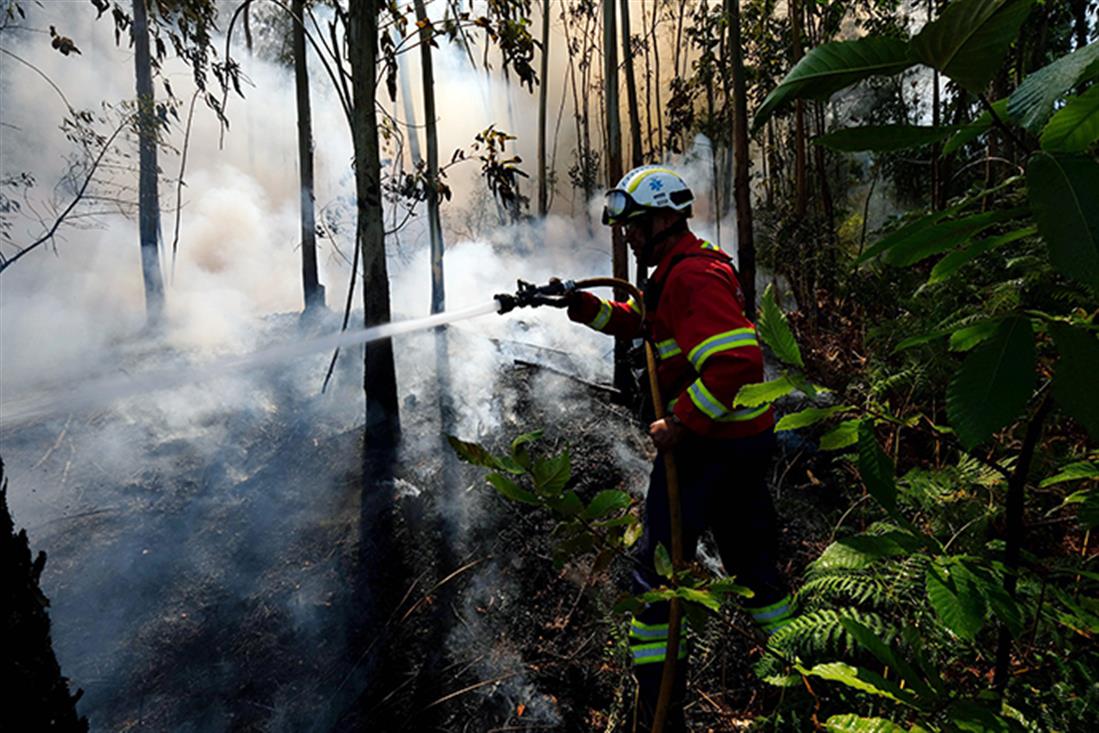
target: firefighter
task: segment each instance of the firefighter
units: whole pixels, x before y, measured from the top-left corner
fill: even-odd
[[[655,267],[645,290],[646,322],[642,322],[636,302],[610,302],[583,291],[570,295],[568,318],[610,335],[651,340],[656,353],[658,382],[667,405],[667,418],[651,422],[648,430],[658,452],[650,478],[645,508],[644,533],[638,547],[639,570],[633,574],[636,593],[662,584],[653,564],[657,545],[671,549],[671,534],[664,459],[672,454],[678,469],[684,559],[693,559],[701,532],[710,528],[726,571],[754,591],[748,611],[764,632],[772,633],[793,618],[794,605],[787,585],[776,565],[777,521],[765,478],[774,452],[774,415],[770,406],[744,409],[731,406],[741,386],[763,381],[763,358],[754,327],[744,313],[744,297],[730,258],[718,247],[693,235],[688,226],[694,196],[683,179],[667,167],[651,165],[630,170],[606,197],[603,225],[621,225],[640,268]],[[649,729],[658,694],[667,635],[667,603],[651,605],[631,619],[630,640],[634,671],[639,687],[638,714],[641,729]],[[666,731],[684,730],[683,701],[685,692],[687,644],[681,644],[676,685]]]

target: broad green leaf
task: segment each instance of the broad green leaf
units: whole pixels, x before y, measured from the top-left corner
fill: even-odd
[[[993,433],[1011,423],[1024,408],[1032,393],[1035,382],[1035,347],[1030,320],[1020,317],[1005,318],[992,337],[974,349],[965,359],[949,385],[947,395],[947,412],[952,426],[964,446],[970,449],[990,437]]]
[[[1011,220],[1025,214],[1024,208],[1023,209],[997,210],[970,215],[963,218],[939,222],[915,232],[905,238],[894,240],[889,247],[881,250],[884,263],[897,267],[906,267],[933,255],[947,251],[967,241],[977,234],[995,224]]]
[[[504,458],[496,456],[477,443],[463,441],[454,436],[447,435],[448,442],[461,460],[476,466],[506,471],[517,475],[524,473],[524,469],[509,458]]]
[[[760,302],[761,308],[757,325],[757,331],[759,335],[781,361],[800,368],[804,368],[800,350],[791,330],[786,316],[776,302],[773,286],[769,284],[764,292]]]
[[[1079,480],[1099,480],[1099,464],[1088,461],[1082,461],[1073,463],[1063,466],[1059,472],[1053,476],[1046,478],[1039,484],[1042,489],[1056,484]]]
[[[996,331],[1003,319],[999,318],[992,318],[956,330],[951,336],[949,342],[949,349],[953,351],[966,352],[991,337]]]
[[[877,75],[889,76],[900,72],[913,65],[914,61],[910,56],[907,42],[898,39],[885,37],[869,37],[858,40],[823,44],[811,50],[800,60],[779,85],[767,97],[754,118],[753,129],[758,130],[779,107],[795,99],[802,98],[826,100],[834,93],[861,80]]]
[[[870,495],[889,512],[895,511],[897,494],[893,463],[878,444],[871,421],[863,421],[858,428],[858,462],[860,475]]]
[[[813,142],[841,152],[859,152],[863,151],[886,152],[916,148],[935,143],[945,139],[956,132],[956,127],[913,126],[907,125],[881,125],[849,128],[838,130],[816,138]]]
[[[852,536],[836,541],[841,545],[871,558],[894,557],[906,556],[923,548],[925,543],[920,538],[902,530],[897,529],[880,534],[865,533]]]
[[[938,70],[972,93],[980,93],[1003,63],[1006,52],[1018,36],[1019,29],[1029,13],[1032,0],[957,0],[947,5],[939,17],[928,23],[911,41],[912,50],[918,60]]]
[[[1054,396],[1062,409],[1084,426],[1093,440],[1099,442],[1099,364],[1099,340],[1092,333],[1056,322],[1052,327],[1054,338],[1060,357],[1055,367],[1053,384]],[[1092,205],[1099,206],[1099,202]]]
[[[821,437],[819,449],[824,451],[837,450],[846,448],[858,442],[858,430],[862,420],[847,420],[839,424],[830,431]]]
[[[963,126],[946,144],[943,149],[943,155],[950,155],[960,148],[988,131],[994,124],[993,116],[986,110],[973,122]],[[992,103],[992,109],[1001,121],[1008,121],[1007,105],[1009,100],[1005,98]]]
[[[674,572],[672,563],[667,549],[662,543],[658,543],[654,552],[654,568],[659,575],[667,579],[672,579]]]
[[[1075,492],[1065,499],[1062,506],[1078,504],[1078,520],[1085,530],[1091,530],[1099,526],[1099,489],[1094,488]]]
[[[891,232],[864,251],[856,262],[860,263],[867,261],[898,244],[916,236],[935,225],[951,212],[932,212],[910,222]]]
[[[1010,116],[1029,131],[1037,134],[1049,118],[1055,103],[1075,88],[1077,84],[1099,75],[1099,43],[1093,43],[1062,57],[1027,76],[1009,98],[1007,109]]]
[[[1053,152],[1083,152],[1094,142],[1099,139],[1099,85],[1094,85],[1079,97],[1071,99],[1065,107],[1055,114],[1043,130],[1041,137],[1041,147],[1045,150]]]
[[[712,611],[716,612],[720,611],[721,602],[721,598],[715,595],[705,591],[689,587],[680,587],[676,589],[676,595],[689,602],[696,603]]]
[[[964,265],[983,254],[990,252],[1000,247],[1038,233],[1036,227],[1030,226],[1001,235],[987,238],[969,243],[962,249],[951,253],[942,258],[933,268],[928,280],[928,284],[934,284],[942,281],[955,273]]]
[[[951,571],[958,579],[961,584],[971,592],[979,594],[987,605],[988,609],[1016,635],[1021,633],[1024,621],[1022,610],[1019,605],[1005,590],[1003,575],[967,561],[960,561],[951,565]]]
[[[788,394],[794,390],[794,385],[788,377],[784,376],[777,379],[762,383],[750,384],[741,387],[734,401],[734,407],[756,407],[776,400]]]
[[[996,712],[1001,707],[998,699],[985,702],[973,700],[960,700],[952,703],[945,713],[955,728],[966,733],[1011,733],[1021,728],[1014,727]]]
[[[710,583],[708,589],[711,593],[718,594],[722,596],[733,595],[749,598],[755,596],[754,591],[747,587],[739,584],[732,578],[721,578]]]
[[[550,496],[559,495],[564,489],[571,477],[571,471],[570,456],[567,450],[558,455],[535,462],[531,471],[535,484],[536,491]]]
[[[828,733],[908,733],[908,729],[900,726],[886,719],[873,717],[864,717],[854,714],[831,715],[825,722],[825,728]]]
[[[852,618],[842,617],[839,622],[849,632],[859,645],[868,651],[884,665],[894,669],[909,689],[913,690],[918,696],[933,697],[935,693],[922,675],[900,654],[895,653],[893,649],[870,629]]]
[[[537,430],[517,436],[511,443],[511,457],[517,464],[529,470],[531,462],[529,451],[529,444],[541,438],[543,434],[543,430]]]
[[[1059,272],[1099,292],[1099,207],[1095,203],[1099,198],[1099,163],[1087,158],[1055,155],[1042,152],[1031,156],[1027,171],[1030,204],[1040,232],[1049,247],[1050,261]]]
[[[985,607],[983,599],[971,585],[963,582],[951,572],[951,561],[947,558],[936,558],[928,568],[925,577],[926,592],[931,605],[936,614],[945,627],[961,638],[971,641],[983,625],[984,621]]]
[[[819,408],[812,407],[783,416],[777,423],[775,427],[775,431],[792,430],[810,426],[839,413],[852,409],[850,405],[838,405],[833,407]]]
[[[583,502],[574,491],[569,491],[558,497],[554,497],[546,499],[546,504],[554,511],[566,517],[571,518],[579,516],[582,514],[585,508]],[[577,529],[578,534],[588,534],[582,526]]]
[[[899,702],[911,703],[912,695],[901,688],[894,682],[884,679],[881,675],[866,669],[860,668],[841,662],[832,662],[815,665],[810,669],[804,671],[805,675],[818,677],[825,680],[834,681],[856,689]]]
[[[641,537],[644,529],[642,522],[636,521],[627,527],[627,528],[623,536],[623,547],[629,548],[636,544]]]
[[[626,492],[615,490],[603,490],[594,497],[583,514],[585,519],[598,519],[606,516],[618,510],[629,507],[633,501]]]
[[[533,505],[538,505],[539,501],[534,495],[520,487],[515,481],[500,474],[495,472],[487,475],[486,480],[502,495],[506,498],[523,503]]]

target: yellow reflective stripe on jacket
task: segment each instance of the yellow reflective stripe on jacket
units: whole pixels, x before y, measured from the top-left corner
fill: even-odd
[[[722,351],[749,346],[758,346],[758,341],[753,328],[738,328],[711,336],[698,344],[689,352],[687,357],[696,370],[700,372],[703,365],[708,358],[714,354]]]
[[[609,302],[600,298],[600,307],[598,312],[594,318],[590,321],[588,325],[593,328],[602,331],[609,322],[612,314],[612,310]]]
[[[658,357],[662,360],[667,359],[682,353],[680,348],[674,338],[669,338],[655,344]]]
[[[630,646],[634,666],[639,665],[655,663],[663,663],[666,658],[666,640],[654,643],[637,645]],[[684,640],[681,639],[678,650],[677,659],[685,659],[687,655],[687,646]]]
[[[702,249],[713,251],[720,251],[720,247],[708,241],[703,241],[700,245]]]
[[[641,311],[639,306],[637,302],[634,297],[630,296],[627,301],[627,304],[629,308],[640,315]]]
[[[667,623],[661,624],[647,624],[640,622],[635,618],[631,620],[629,635],[634,638],[652,640],[662,640],[667,638],[669,627]]]
[[[751,420],[763,414],[769,409],[769,404],[756,408],[746,408],[734,410],[730,410],[720,403],[718,399],[712,395],[700,378],[693,382],[687,390],[688,395],[692,402],[697,408],[711,419],[718,422],[735,422]]]

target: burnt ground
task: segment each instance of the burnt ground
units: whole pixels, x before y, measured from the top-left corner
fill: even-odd
[[[51,599],[55,647],[65,675],[86,691],[79,708],[95,730],[625,731],[632,695],[622,623],[609,610],[625,580],[622,566],[591,577],[583,562],[553,569],[549,518],[500,498],[483,480],[481,471],[456,463],[440,443],[437,402],[425,392],[405,404],[405,443],[393,482],[363,487],[361,429],[346,421],[362,405],[352,368],[343,393],[350,406],[336,417],[316,415],[289,375],[272,372],[248,386],[251,408],[205,413],[198,432],[160,430],[154,440],[137,420],[106,413],[65,418],[1,436],[13,494],[37,491],[57,512],[28,526],[32,547],[49,552],[42,588]],[[560,373],[561,363],[543,354],[546,368],[510,363],[497,374],[491,392],[466,399],[492,401],[501,421],[485,431],[489,445],[504,446],[516,434],[544,427],[543,447],[571,451],[575,489],[587,497],[604,488],[624,487],[642,498],[650,449],[639,422],[602,389]],[[696,636],[689,715],[693,730],[739,730],[767,706],[751,668],[758,652],[727,624],[749,629],[746,617],[732,609]],[[776,466],[774,491],[784,526],[781,543],[794,576],[827,540],[840,498],[816,481],[795,445]],[[132,444],[133,455],[112,456],[96,439]],[[460,401],[449,409],[460,414],[470,405]]]

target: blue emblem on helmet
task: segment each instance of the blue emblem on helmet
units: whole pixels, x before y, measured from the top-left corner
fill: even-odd
[[[657,191],[663,188],[663,183],[658,179],[651,179],[649,186],[652,191]]]

